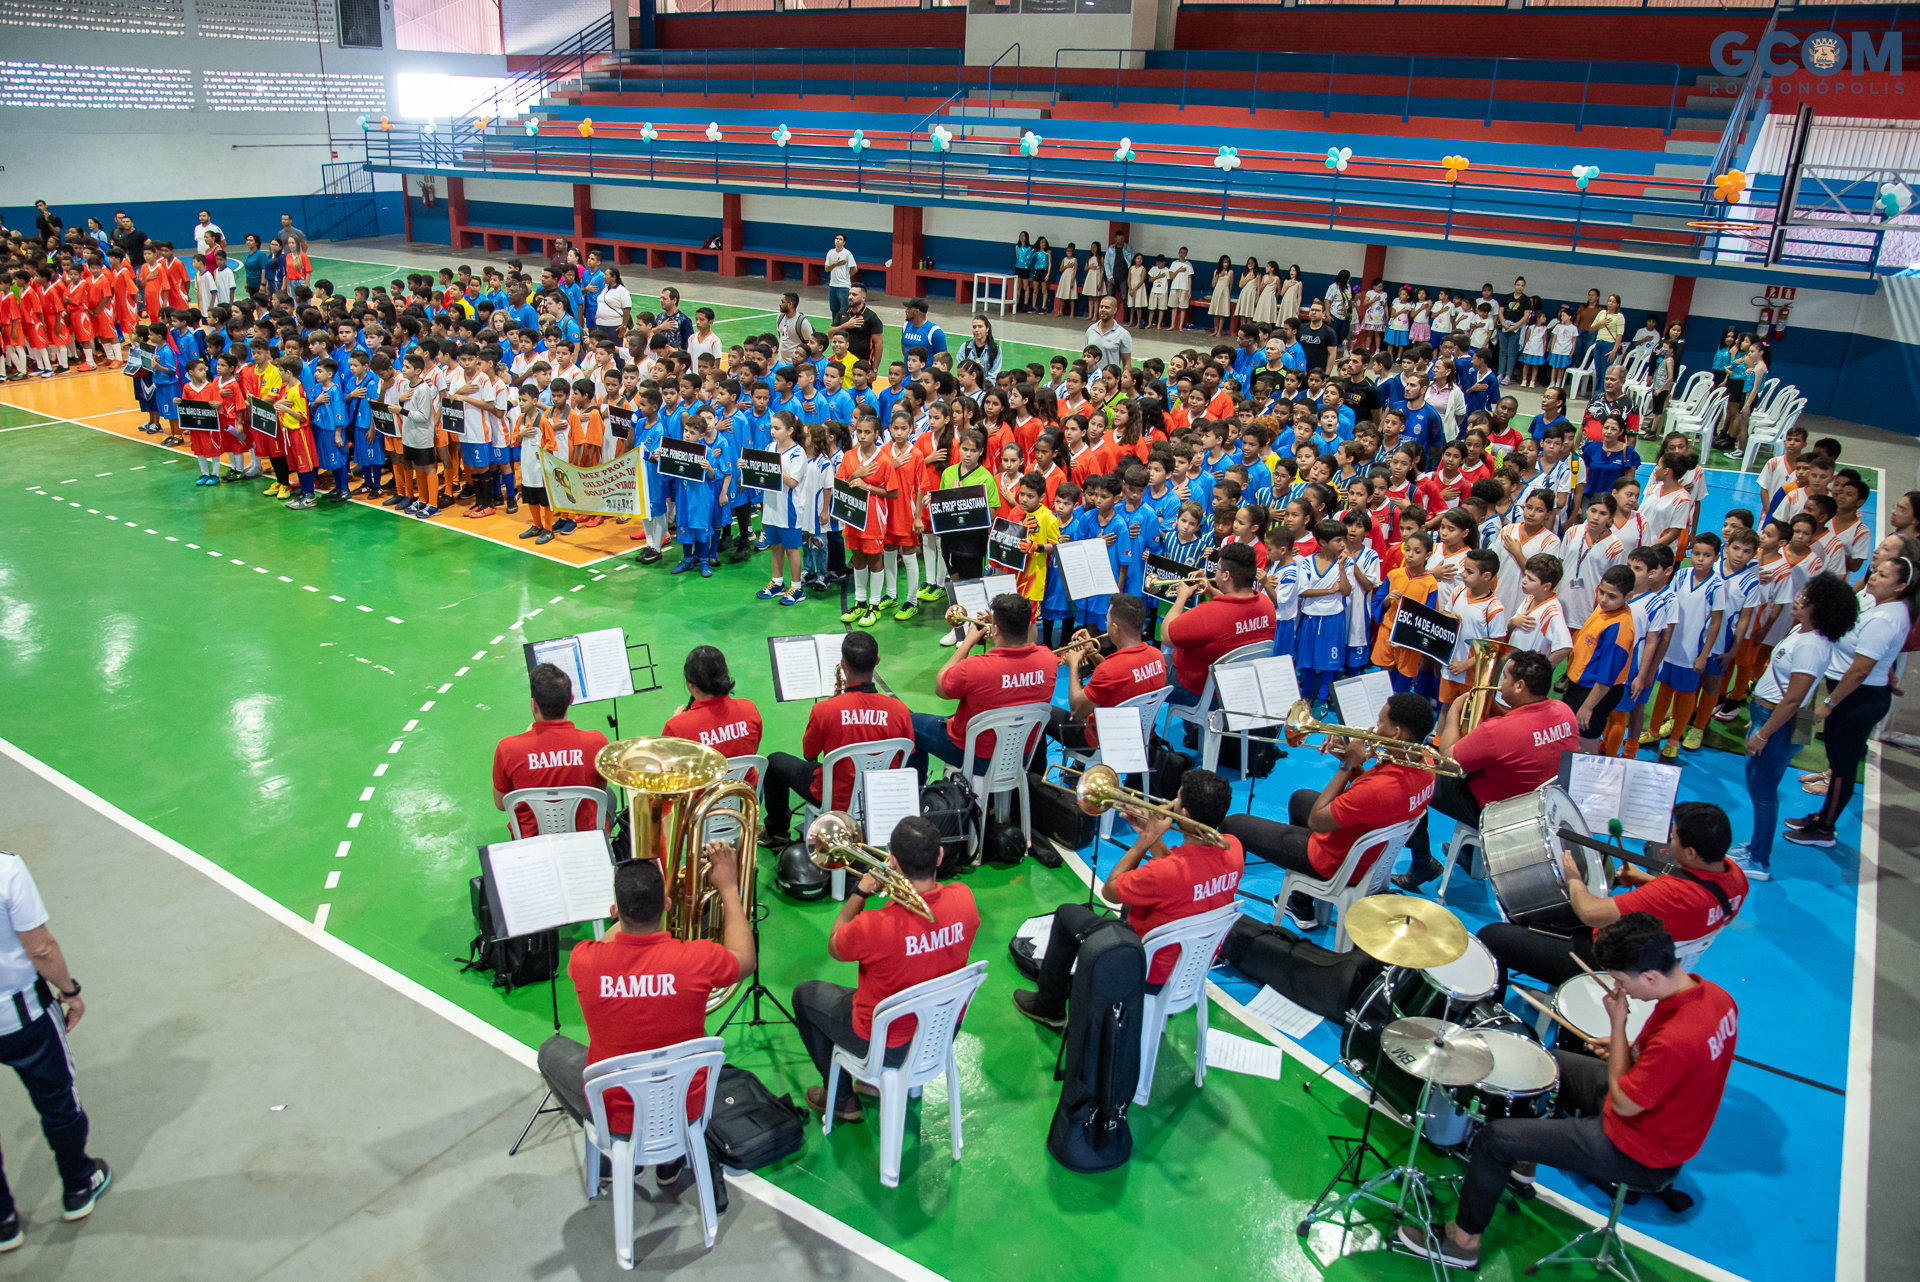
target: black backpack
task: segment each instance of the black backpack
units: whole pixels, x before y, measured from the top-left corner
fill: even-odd
[[[795,1153],[804,1145],[804,1115],[788,1095],[775,1097],[753,1072],[725,1064],[720,1070],[715,1103],[706,1132],[707,1151],[714,1162],[736,1170],[753,1170]]]
[[[1284,928],[1243,916],[1228,933],[1219,957],[1253,982],[1269,986],[1301,1007],[1338,1023],[1344,1021],[1349,1011],[1357,1007],[1364,990],[1386,968],[1356,949],[1345,953],[1333,952]]]
[[[470,899],[476,934],[469,947],[469,956],[461,971],[492,971],[492,986],[511,992],[513,988],[546,982],[558,973],[559,940],[557,929],[503,941],[496,940],[494,920],[483,877],[470,878]]]
[[[1085,1173],[1110,1169],[1129,1160],[1133,1141],[1125,1112],[1138,1086],[1145,977],[1145,952],[1138,935],[1119,919],[1107,919],[1094,926],[1082,939],[1069,997],[1068,1022],[1055,1075],[1064,1086],[1046,1138],[1048,1151],[1066,1168]]]
[[[976,817],[973,793],[959,775],[950,773],[925,785],[920,792],[920,815],[938,827],[941,839],[941,855],[937,876],[943,881],[951,876],[967,853]]]

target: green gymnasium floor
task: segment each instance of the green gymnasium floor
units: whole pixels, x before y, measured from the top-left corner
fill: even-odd
[[[379,960],[531,1046],[551,1032],[544,987],[503,995],[459,966],[472,933],[466,881],[476,870],[475,847],[503,834],[488,788],[493,743],[529,720],[520,641],[617,624],[653,648],[664,690],[621,703],[625,733],[652,734],[678,705],[677,665],[689,646],[725,637],[742,693],[761,704],[770,748],[797,743],[806,708],[774,704],[762,636],[837,627],[836,605],[820,601],[792,611],[757,601],[758,566],[727,567],[709,581],[615,562],[577,570],[360,505],[293,515],[247,486],[194,487],[188,460],[118,437],[0,404],[0,548],[0,633],[9,670],[0,736]],[[1017,975],[1003,949],[1020,920],[1085,893],[1075,875],[1032,865],[969,875],[984,917],[979,953],[993,965],[961,1040],[967,1157],[950,1160],[943,1086],[933,1085],[910,1119],[901,1188],[879,1186],[873,1125],[843,1125],[762,1176],[947,1278],[1159,1280],[1172,1265],[1227,1279],[1428,1277],[1425,1263],[1375,1252],[1343,1258],[1340,1233],[1327,1228],[1303,1252],[1293,1226],[1336,1164],[1328,1136],[1357,1130],[1361,1105],[1336,1089],[1297,1090],[1316,1066],[1289,1059],[1281,1082],[1214,1071],[1202,1092],[1191,1084],[1193,1019],[1175,1018],[1149,1107],[1134,1110],[1135,1159],[1105,1176],[1070,1175],[1044,1154],[1057,1039],[1012,1011]],[[781,995],[806,978],[852,981],[853,968],[826,959],[823,934],[836,905],[786,903],[775,892],[763,939],[763,973]],[[1505,1280],[1578,1229],[1573,1218],[1536,1201],[1495,1221],[1485,1277]],[[885,678],[917,708],[931,708],[939,624],[926,618],[878,628]],[[791,1028],[732,1032],[729,1056],[795,1096],[813,1079]],[[1695,1276],[1638,1250],[1645,1278]],[[563,1026],[583,1036],[574,1001],[562,988]],[[1389,1124],[1374,1133],[1393,1150],[1405,1133]],[[1216,1026],[1249,1031],[1217,1006]]]

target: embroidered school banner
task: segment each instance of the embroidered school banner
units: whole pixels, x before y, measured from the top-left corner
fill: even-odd
[[[546,480],[546,488],[554,509],[574,512],[601,513],[647,518],[650,514],[646,500],[642,469],[643,453],[633,449],[610,461],[588,467],[577,466],[543,450],[540,459]]]

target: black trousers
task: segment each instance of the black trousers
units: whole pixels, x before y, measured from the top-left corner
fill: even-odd
[[[1430,816],[1435,810],[1457,821],[1469,822],[1477,827],[1482,813],[1482,807],[1463,779],[1446,775],[1437,776],[1435,792],[1426,812],[1422,816],[1408,843],[1413,855],[1411,873],[1424,881],[1439,876],[1442,869],[1432,856],[1428,829]]]
[[[1601,1183],[1626,1182],[1632,1186],[1651,1188],[1669,1183],[1680,1168],[1648,1168],[1625,1154],[1605,1135],[1601,1112],[1607,1090],[1607,1064],[1590,1056],[1553,1051],[1561,1077],[1555,1118],[1494,1120],[1483,1129],[1473,1145],[1455,1219],[1463,1233],[1478,1235],[1487,1229],[1514,1165],[1525,1162],[1544,1164]]]
[[[791,1008],[801,1040],[824,1083],[831,1065],[832,1051],[836,1046],[863,1058],[869,1051],[869,1039],[858,1034],[852,1025],[855,988],[823,981],[809,981],[796,986],[792,997]],[[837,1098],[829,1102],[829,1108],[840,1109],[852,1100],[852,1079],[843,1072]],[[890,1068],[905,1062],[910,1043],[887,1050],[883,1061]]]
[[[811,800],[810,791],[817,764],[789,753],[776,752],[769,755],[768,769],[763,788],[764,824],[768,833],[776,837],[789,831],[797,797],[803,805]]]
[[[1041,961],[1037,984],[1039,999],[1037,1004],[1042,1014],[1057,1017],[1065,1012],[1070,991],[1074,964],[1083,941],[1095,928],[1113,919],[1083,903],[1064,904],[1054,912],[1047,952]],[[1164,985],[1149,982],[1145,987],[1147,993],[1157,993]]]
[[[1869,686],[1863,685],[1837,704],[1833,705],[1824,724],[1823,738],[1829,763],[1829,787],[1819,814],[1819,825],[1831,831],[1853,796],[1860,764],[1866,759],[1871,731],[1891,711],[1891,685]],[[1830,680],[1828,684],[1829,693],[1838,683]]]
[[[0,1036],[0,1063],[15,1070],[40,1116],[42,1132],[53,1153],[64,1188],[70,1190],[84,1189],[92,1174],[92,1161],[85,1150],[90,1124],[78,1100],[60,1007],[54,1006],[18,1031]],[[15,1208],[13,1195],[0,1172],[0,1220],[13,1213]]]
[[[1240,839],[1247,854],[1258,857],[1288,870],[1313,875],[1314,870],[1308,857],[1308,846],[1311,834],[1306,822],[1319,795],[1319,790],[1299,789],[1289,799],[1289,823],[1284,824],[1249,814],[1231,814],[1221,824],[1221,832]]]
[[[1576,953],[1591,965],[1595,962],[1592,945],[1593,931],[1584,925],[1575,929],[1570,938],[1506,922],[1499,922],[1483,927],[1477,936],[1500,965],[1499,979],[1502,993],[1510,973],[1528,975],[1556,986],[1582,973],[1582,968],[1572,958]]]

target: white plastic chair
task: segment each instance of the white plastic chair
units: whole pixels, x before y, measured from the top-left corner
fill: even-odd
[[[1220,749],[1221,733],[1213,729],[1214,721],[1212,717],[1216,695],[1215,669],[1272,655],[1272,642],[1257,642],[1235,648],[1210,665],[1207,679],[1194,705],[1166,704],[1170,731],[1174,719],[1186,722],[1196,727],[1201,737],[1203,769],[1217,770]]]
[[[1697,452],[1702,452],[1711,432],[1721,425],[1725,417],[1729,396],[1726,387],[1712,389],[1697,409],[1667,407],[1666,430],[1696,438]]]
[[[712,1248],[717,1230],[717,1210],[705,1139],[724,1058],[722,1037],[701,1037],[654,1050],[609,1058],[586,1067],[583,1079],[591,1121],[585,1132],[584,1179],[586,1196],[590,1202],[598,1191],[601,1154],[607,1154],[611,1162],[617,1262],[623,1270],[633,1269],[635,1169],[685,1158],[694,1171],[706,1247]],[[633,1101],[633,1130],[627,1138],[615,1139],[608,1128],[604,1095],[612,1089],[624,1089]],[[704,1068],[707,1074],[698,1119],[688,1121],[686,1103],[693,1077]]]
[[[959,1074],[953,1046],[964,1010],[985,980],[988,962],[984,959],[941,977],[906,988],[882,1000],[873,1010],[868,1054],[860,1060],[838,1046],[833,1051],[826,1087],[827,1108],[823,1118],[823,1134],[832,1134],[840,1073],[844,1071],[857,1081],[879,1088],[881,1125],[879,1148],[881,1184],[892,1189],[899,1185],[907,1100],[920,1094],[923,1085],[945,1074],[949,1098],[952,1156],[957,1163],[962,1153],[962,1109]],[[897,1068],[885,1065],[889,1028],[895,1021],[910,1016],[918,1021],[904,1060]]]
[[[1150,974],[1156,954],[1167,948],[1179,948],[1179,960],[1158,993],[1145,994],[1141,1029],[1142,1043],[1138,1084],[1133,1103],[1143,1105],[1149,1101],[1160,1044],[1169,1016],[1192,1008],[1196,1013],[1195,1087],[1204,1087],[1208,1017],[1206,979],[1223,940],[1241,913],[1237,901],[1208,912],[1170,922],[1149,932],[1142,941]]]
[[[1590,343],[1580,362],[1568,370],[1566,386],[1566,397],[1568,404],[1577,397],[1585,395],[1590,396],[1595,377],[1594,363],[1596,347]]]
[[[1027,745],[1029,738],[1043,732],[1050,718],[1052,703],[1038,702],[1002,707],[975,715],[966,726],[961,766],[957,768],[968,783],[981,818],[973,827],[968,860],[976,859],[984,834],[988,806],[994,799],[1009,793],[1017,794],[1022,828],[1027,844],[1031,845],[1031,820],[1027,768]],[[972,772],[978,738],[987,732],[995,735],[995,744],[985,773],[976,777]]]
[[[898,737],[851,744],[830,751],[822,760],[822,799],[819,805],[808,803],[801,809],[802,832],[813,820],[826,811],[841,810],[864,822],[864,776],[870,770],[896,769],[904,766],[912,752],[914,744],[911,738]],[[837,766],[851,762],[854,772],[850,795],[837,799],[833,791]],[[832,897],[836,900],[845,900],[847,869],[832,869],[830,880]]]
[[[510,839],[521,839],[515,808],[525,804],[533,815],[537,835],[572,833],[577,830],[578,810],[581,803],[591,801],[596,807],[597,826],[604,832],[610,828],[614,805],[608,790],[594,786],[569,785],[560,787],[516,789],[505,794],[503,802]]]
[[[1163,685],[1160,689],[1137,695],[1116,706],[1139,708],[1144,740],[1150,744],[1162,709],[1171,693],[1171,686]],[[1103,761],[1101,750],[1097,747],[1089,751],[1079,751],[1068,749],[1062,746],[1062,760],[1072,760],[1085,766]],[[1097,834],[1101,840],[1111,840],[1117,813],[1117,809],[1109,808],[1100,817]],[[1149,771],[1146,781],[1150,787],[1151,775]],[[1152,796],[1149,788],[1146,795]]]
[[[1701,957],[1710,947],[1724,927],[1720,927],[1697,939],[1678,944],[1675,948],[1676,958],[1683,969],[1690,971],[1697,965]]]
[[[1743,473],[1750,469],[1763,446],[1777,454],[1787,433],[1798,421],[1807,406],[1807,397],[1794,395],[1781,406],[1777,417],[1762,420],[1757,413],[1749,418],[1746,443],[1743,453],[1741,469]]]
[[[1447,888],[1453,872],[1465,849],[1473,848],[1481,850],[1482,858],[1479,865],[1468,864],[1469,873],[1478,880],[1486,880],[1484,839],[1476,826],[1460,819],[1449,842],[1442,875],[1436,895],[1437,902],[1445,906]],[[1429,810],[1429,821],[1434,812]]]
[[[1367,832],[1354,841],[1338,869],[1328,878],[1319,878],[1297,871],[1288,871],[1274,903],[1277,911],[1283,911],[1292,894],[1299,893],[1334,906],[1339,917],[1333,950],[1341,953],[1351,950],[1352,944],[1346,928],[1346,917],[1351,904],[1375,892],[1376,884],[1384,884],[1394,862],[1419,821],[1416,816],[1400,823]],[[1363,857],[1371,851],[1379,852],[1367,878],[1359,885],[1349,885]]]
[[[737,818],[729,817],[739,814],[739,802],[729,799],[720,810],[708,819],[699,837],[699,845],[710,841],[740,842],[741,826]],[[762,800],[768,768],[768,757],[761,755],[748,755],[728,758],[728,770],[722,782],[745,781],[751,772],[757,800]],[[753,838],[750,834],[747,839],[749,849]]]

